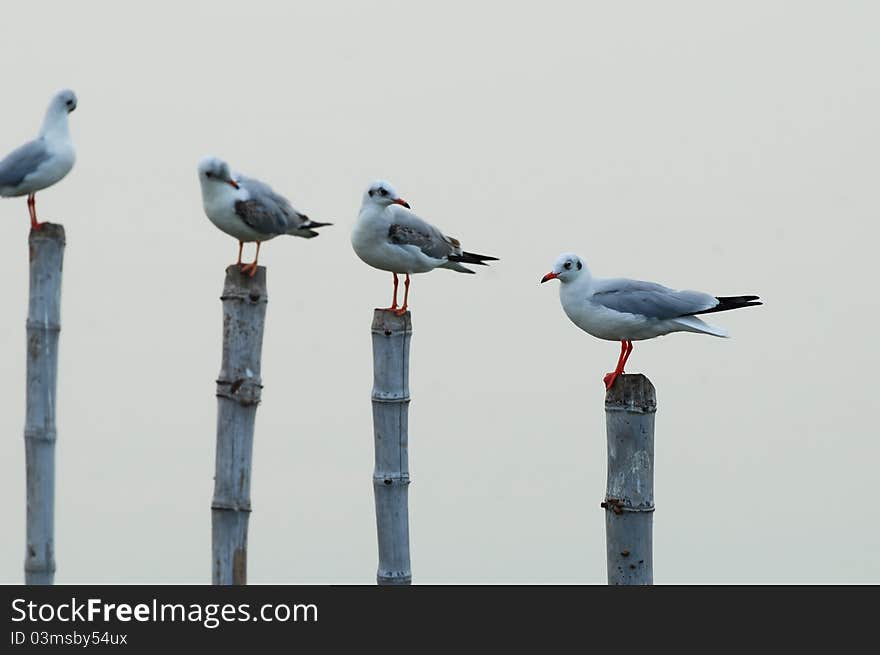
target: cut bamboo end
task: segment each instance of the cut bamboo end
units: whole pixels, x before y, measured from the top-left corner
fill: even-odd
[[[614,410],[633,411],[643,413],[654,413],[657,408],[655,388],[649,379],[642,374],[625,374],[618,377],[611,389],[606,392],[605,404],[606,410],[616,411]]]
[[[66,233],[63,225],[46,222],[41,225],[40,229],[31,228],[29,235],[29,241],[40,240],[46,240],[59,241],[62,245],[66,244]]]
[[[371,330],[375,333],[390,336],[401,333],[411,334],[412,330],[412,321],[409,309],[401,315],[398,315],[393,311],[385,309],[375,309]]]
[[[242,273],[240,267],[236,264],[226,267],[224,287],[221,300],[232,299],[246,300],[255,303],[268,303],[267,292],[267,271],[265,266],[258,266],[256,272],[252,278],[249,273]]]

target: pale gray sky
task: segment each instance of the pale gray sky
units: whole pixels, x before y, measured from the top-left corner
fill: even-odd
[[[370,320],[373,306],[387,305],[390,275],[367,268],[351,251],[349,233],[367,183],[384,176],[424,215],[477,251],[503,260],[473,277],[442,271],[414,278],[410,427],[412,565],[415,582],[605,582],[603,376],[615,363],[619,347],[581,333],[561,312],[556,288],[537,284],[560,251],[576,251],[598,275],[638,277],[721,294],[759,293],[765,307],[709,317],[734,335],[729,341],[682,333],[635,346],[628,370],[647,373],[658,389],[655,542],[655,582],[880,582],[880,532],[874,500],[879,449],[875,424],[878,349],[865,332],[880,320],[876,283],[878,111],[880,107],[880,7],[870,2],[433,2],[214,2],[21,2],[0,26],[4,95],[0,153],[34,136],[52,92],[70,86],[80,98],[71,122],[79,162],[62,184],[37,195],[40,218],[63,222],[67,230],[58,411],[57,582],[210,582],[210,523],[223,272],[237,248],[203,216],[195,167],[201,155],[217,154],[241,171],[266,180],[314,218],[336,222],[313,241],[277,238],[263,248],[270,295],[254,458],[249,578],[254,583],[372,583],[376,567],[372,464]],[[24,366],[28,217],[24,198],[1,200],[5,317],[0,323],[0,483],[5,531],[0,543],[0,582],[20,582],[24,555]]]

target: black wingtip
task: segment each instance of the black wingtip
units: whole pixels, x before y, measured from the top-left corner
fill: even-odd
[[[490,256],[467,252],[464,252],[460,255],[451,255],[447,258],[451,261],[476,265],[482,265],[487,266],[487,261],[500,261],[497,257]]]
[[[484,255],[473,253],[465,252],[464,254],[471,257],[486,261],[500,261],[499,258],[492,256]]]
[[[704,314],[725,311],[747,307],[763,305],[758,295],[742,295],[744,296],[715,297],[719,304],[714,307],[703,311],[693,313],[696,314]]]
[[[759,296],[755,295],[745,295],[741,296],[721,297],[716,297],[719,302],[723,302],[727,301],[732,302],[745,302],[756,301],[760,300]]]

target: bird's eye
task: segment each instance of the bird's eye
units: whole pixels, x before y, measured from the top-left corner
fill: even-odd
[[[577,269],[580,270],[582,269],[582,264],[579,260],[577,263]]]
[[[384,196],[383,197],[388,195],[388,191],[384,188],[380,188],[379,191],[380,195]]]
[[[564,268],[567,270],[570,270],[572,266],[572,262],[569,261],[564,264]]]

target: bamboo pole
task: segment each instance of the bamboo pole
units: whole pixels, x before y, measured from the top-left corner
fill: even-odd
[[[377,579],[379,585],[411,585],[408,512],[408,486],[410,482],[408,462],[409,351],[412,332],[411,315],[408,311],[399,317],[390,311],[376,309],[371,327],[373,348],[374,384],[372,392],[375,456],[375,467],[373,477],[379,556]]]
[[[217,381],[218,414],[217,427],[215,482],[212,504],[212,583],[216,585],[244,585],[247,581],[247,536],[249,515],[251,510],[250,497],[251,467],[255,418],[261,394],[261,354],[267,299],[265,267],[258,267],[255,277],[241,274],[238,264],[227,267],[222,299],[223,313],[223,345],[221,369]]]
[[[607,572],[609,585],[653,585],[652,530],[654,505],[653,486],[654,460],[654,422],[656,410],[656,394],[653,385],[643,374],[621,375],[606,395],[605,401],[608,460],[606,498],[601,505],[606,511]]]
[[[62,273],[66,238],[63,226],[44,222],[39,230],[32,229],[29,236],[30,266],[29,307],[26,327],[27,339],[26,374],[26,419],[24,432],[26,464],[26,534],[25,583],[29,585],[53,585],[56,566],[54,548],[55,446],[57,436],[56,427],[56,397]]]

